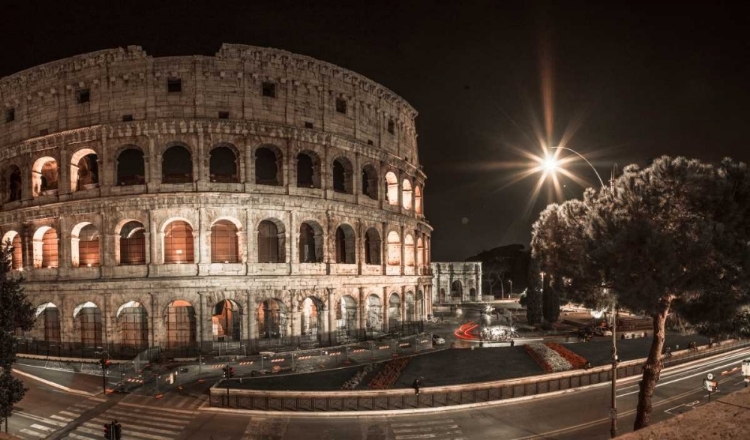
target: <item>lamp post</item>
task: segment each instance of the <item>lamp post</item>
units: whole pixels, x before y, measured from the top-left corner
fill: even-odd
[[[617,418],[616,395],[617,366],[619,361],[617,353],[616,332],[616,304],[613,298],[612,311],[613,315],[612,338],[612,361],[611,384],[611,407],[610,411],[611,425],[610,434],[612,439],[617,435]],[[541,162],[541,166],[545,173],[553,173],[561,167],[555,155],[547,155]],[[551,147],[550,150],[564,150],[574,154],[585,162],[593,170],[601,185],[603,190],[606,186],[601,177],[596,169],[591,162],[578,152],[567,147],[558,146],[556,147]],[[544,283],[544,272],[541,272],[542,278],[542,292]]]

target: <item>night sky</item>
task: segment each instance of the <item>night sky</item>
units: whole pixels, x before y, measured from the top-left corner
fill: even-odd
[[[499,245],[529,242],[531,225],[550,198],[546,191],[527,209],[537,175],[510,185],[511,176],[525,159],[518,151],[541,153],[539,138],[546,139],[544,109],[554,110],[550,143],[557,145],[565,133],[575,133],[566,145],[588,156],[606,181],[613,164],[646,163],[662,154],[681,155],[714,161],[726,156],[750,161],[746,131],[750,117],[750,41],[745,13],[738,7],[712,2],[617,2],[558,2],[380,1],[278,1],[166,2],[114,2],[14,2],[14,6],[3,5],[0,23],[0,76],[72,55],[119,46],[140,45],[152,56],[215,54],[223,42],[275,47],[314,57],[353,70],[395,91],[417,108],[420,158],[428,178],[425,190],[426,217],[434,228],[433,261],[456,261]],[[541,92],[543,72],[555,91],[545,107]],[[595,174],[583,164],[573,170],[592,185],[598,184]],[[565,181],[564,197],[578,197],[583,189],[574,182]]]

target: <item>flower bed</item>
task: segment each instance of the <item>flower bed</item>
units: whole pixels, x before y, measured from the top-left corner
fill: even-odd
[[[574,369],[584,368],[587,362],[587,360],[560,344],[556,343],[545,343],[545,345],[555,351],[566,360],[569,362]]]
[[[532,343],[524,345],[524,347],[529,355],[548,373],[566,371],[572,369],[571,363],[553,349],[542,343]]]

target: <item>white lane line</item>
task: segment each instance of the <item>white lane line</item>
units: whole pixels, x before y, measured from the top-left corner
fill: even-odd
[[[418,432],[428,432],[433,431],[459,429],[459,424],[449,424],[447,425],[438,425],[419,427],[392,429],[395,434],[401,433]]]
[[[74,420],[74,418],[70,418],[62,417],[58,415],[51,415],[50,418],[58,420],[65,422],[70,422]],[[67,426],[67,423],[66,424]]]
[[[31,428],[35,428],[34,429],[46,432],[52,432],[56,430],[43,425],[36,424],[32,424],[31,427]]]
[[[658,382],[656,386],[658,387],[674,383],[679,382],[683,380],[704,375],[709,371],[705,370],[698,373],[686,376],[680,378],[665,382]],[[634,391],[630,392],[624,393],[616,395],[618,398],[638,393],[640,391]],[[731,365],[735,362],[731,362],[733,363],[723,365],[725,366],[716,367],[709,369],[712,370],[718,368],[722,368],[728,365]]]
[[[444,437],[445,435],[449,435],[456,434],[460,435],[463,433],[459,430],[460,431],[441,433],[420,434],[412,435],[403,435],[394,437],[397,440],[402,440],[423,439],[437,438]]]
[[[409,423],[397,423],[391,424],[392,429],[393,428],[398,427],[421,426],[440,424],[447,423],[453,423],[453,419],[448,419],[446,420],[428,421]]]
[[[76,418],[80,417],[81,414],[79,413],[75,413],[67,411],[59,411],[59,414],[61,414],[69,416]]]

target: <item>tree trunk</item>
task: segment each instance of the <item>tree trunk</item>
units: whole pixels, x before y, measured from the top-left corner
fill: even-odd
[[[652,399],[663,365],[661,354],[665,339],[665,323],[670,307],[671,299],[664,298],[660,301],[658,314],[653,315],[653,336],[652,343],[647,360],[643,368],[643,377],[639,384],[640,391],[638,397],[637,413],[634,425],[634,430],[640,429],[649,425],[652,408]]]

